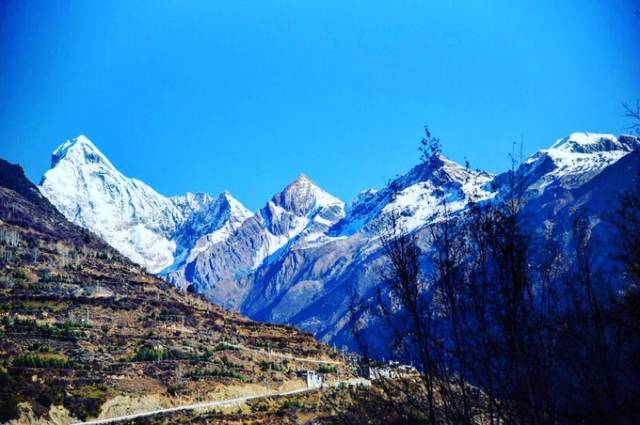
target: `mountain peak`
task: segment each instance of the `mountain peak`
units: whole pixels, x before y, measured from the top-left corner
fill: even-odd
[[[79,135],[78,137],[67,140],[55,149],[52,154],[51,168],[55,167],[58,163],[64,159],[68,159],[80,163],[101,163],[107,166],[107,167],[115,169],[111,163],[101,151],[95,146],[91,140],[84,135]]]
[[[317,190],[322,190],[318,185],[305,174],[301,172],[298,176],[285,187],[283,191],[292,190],[297,190],[303,187],[311,187],[319,189]]]
[[[228,190],[223,190],[218,196],[219,198],[224,199],[230,202],[234,201],[238,202]]]
[[[301,172],[297,178],[283,189],[283,191],[275,195],[272,199],[273,203],[285,209],[295,211],[304,215],[316,208],[334,205],[342,206],[343,202],[321,188],[307,176]]]
[[[305,183],[313,183],[309,177],[305,174],[301,172],[299,174],[294,181],[294,182]]]
[[[224,190],[217,198],[224,200],[229,207],[232,213],[236,215],[239,219],[244,220],[254,214],[249,210],[238,200],[228,191]]]
[[[149,272],[157,272],[173,262],[174,243],[170,240],[170,236],[182,219],[183,211],[189,211],[184,200],[185,206],[176,206],[174,201],[164,197],[141,181],[124,176],[115,167],[86,136],[82,135],[62,143],[52,154],[52,166],[43,176],[38,190],[70,221],[92,231],[133,261],[146,267]],[[193,203],[199,203],[194,198]]]
[[[318,190],[322,191],[322,189],[310,178],[304,173],[300,173],[294,180],[285,187],[284,192],[290,189],[294,189],[302,187],[311,187]]]

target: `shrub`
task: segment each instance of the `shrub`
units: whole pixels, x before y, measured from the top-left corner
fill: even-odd
[[[159,349],[143,348],[138,349],[131,361],[159,361],[168,359],[168,352],[164,350]]]
[[[52,325],[39,323],[33,319],[21,319],[17,318],[11,323],[8,319],[3,321],[4,326],[11,326],[15,328],[25,328],[40,332],[52,336],[81,337],[85,336],[84,333],[74,331],[74,329],[81,328],[88,328],[91,326],[82,322],[70,321],[68,320],[62,323]]]
[[[221,368],[208,368],[202,369],[198,368],[185,374],[185,377],[196,380],[206,376],[213,377],[222,377],[236,379],[242,382],[248,381],[245,377],[239,373],[229,369]]]
[[[318,373],[336,373],[337,369],[335,365],[326,365],[322,364],[324,365],[320,365],[317,370]]]
[[[67,397],[64,401],[64,406],[69,410],[71,414],[83,421],[91,417],[97,417],[100,411],[100,408],[104,400],[99,398],[81,397]]]
[[[238,350],[237,347],[225,342],[220,342],[214,347],[214,351],[231,351]]]
[[[36,356],[29,354],[24,354],[17,357],[13,360],[13,367],[41,368],[69,369],[75,367],[74,363],[64,358],[48,357]]]
[[[259,368],[263,371],[271,370],[276,371],[282,371],[283,367],[279,364],[274,362],[269,362],[262,360],[258,363]]]
[[[175,360],[206,360],[210,357],[208,353],[202,354],[183,352],[184,351],[158,349],[143,347],[137,349],[135,354],[131,359],[131,361],[152,361]]]
[[[292,409],[304,407],[298,400],[294,399],[286,399],[282,405],[282,408],[287,409]]]
[[[172,384],[174,385],[170,385],[167,389],[167,391],[170,395],[175,396],[184,388],[184,385],[182,384]]]

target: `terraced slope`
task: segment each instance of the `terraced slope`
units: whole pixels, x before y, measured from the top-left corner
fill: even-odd
[[[257,323],[217,307],[194,295],[182,293],[128,260],[88,231],[68,222],[25,177],[20,167],[0,160],[0,368],[0,423],[21,415],[21,421],[32,417],[44,422],[57,421],[62,423],[91,418],[116,416],[137,411],[207,400],[211,400],[304,386],[304,382],[295,375],[298,370],[323,368],[323,364],[304,360],[330,360],[338,358],[328,346],[321,344],[311,336],[287,326]]]

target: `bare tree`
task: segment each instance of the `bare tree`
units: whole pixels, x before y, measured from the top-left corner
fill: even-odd
[[[627,128],[632,131],[633,131],[637,134],[640,134],[640,100],[638,100],[635,105],[630,105],[627,103],[623,103],[624,112],[624,116],[630,120],[632,124]]]
[[[433,136],[428,126],[424,125],[424,135],[420,142],[419,149],[421,154],[420,158],[423,163],[433,163],[438,160],[441,154],[441,143],[439,138]]]
[[[640,362],[640,189],[622,198],[618,221],[619,263],[625,266],[624,291],[620,292],[595,265],[604,256],[594,248],[593,224],[587,212],[573,213],[573,225],[569,233],[550,225],[540,233],[533,233],[526,212],[527,183],[514,151],[512,169],[503,180],[496,199],[471,205],[463,216],[451,214],[445,200],[441,201],[441,218],[420,231],[409,231],[403,225],[403,216],[396,211],[388,215],[381,241],[384,263],[380,270],[381,285],[373,297],[355,304],[353,317],[362,319],[355,328],[363,330],[373,317],[392,337],[396,356],[414,361],[421,373],[419,380],[393,380],[381,382],[386,407],[399,421],[435,424],[564,424],[639,423],[633,400],[640,397],[640,373],[634,365]],[[367,412],[361,412],[362,419],[376,422]],[[363,340],[363,333],[354,332]]]

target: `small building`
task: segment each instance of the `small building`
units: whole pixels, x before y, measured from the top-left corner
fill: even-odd
[[[393,379],[407,376],[417,374],[417,370],[413,366],[401,364],[396,361],[383,362],[372,360],[360,362],[359,371],[360,376],[370,380],[383,379]]]
[[[412,365],[400,364],[397,369],[400,376],[414,376],[419,375],[419,373],[417,369]]]
[[[389,379],[395,377],[393,368],[388,364],[383,362],[375,361],[369,361],[360,365],[360,375],[365,378],[370,380],[383,379]]]
[[[322,386],[324,382],[324,377],[320,374],[319,374],[312,370],[307,370],[303,371],[299,371],[297,375],[306,381],[307,388],[318,388]]]

